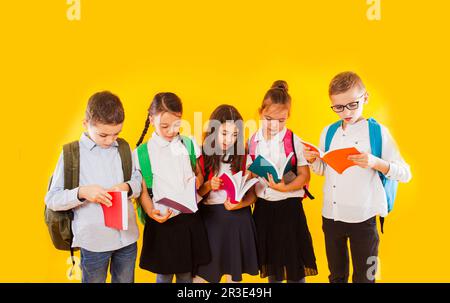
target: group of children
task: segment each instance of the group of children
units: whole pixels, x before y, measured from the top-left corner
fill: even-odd
[[[383,147],[381,157],[374,156],[371,150],[368,121],[362,115],[364,105],[368,102],[368,94],[360,78],[354,72],[346,72],[336,75],[330,84],[329,93],[333,110],[339,115],[340,121],[330,142],[327,126],[323,131],[319,146],[322,150],[356,146],[361,154],[348,158],[356,164],[340,175],[325,164],[318,154],[303,145],[301,139],[285,127],[291,110],[291,99],[286,81],[276,81],[264,96],[259,112],[262,126],[246,143],[241,114],[232,105],[221,105],[212,113],[202,147],[198,146],[193,139],[179,135],[183,110],[181,99],[173,93],[159,93],[153,99],[149,107],[144,129],[132,154],[132,172],[129,180],[124,180],[123,163],[118,151],[118,136],[124,123],[124,109],[118,97],[108,92],[95,93],[89,100],[84,125],[86,131],[79,140],[80,158],[79,186],[73,189],[64,189],[64,160],[61,152],[46,199],[47,207],[55,211],[73,210],[73,246],[81,249],[82,282],[105,282],[109,266],[113,282],[133,282],[139,233],[132,199],[138,199],[138,213],[144,224],[143,241],[139,264],[141,268],[157,274],[156,282],[171,283],[175,276],[176,282],[219,282],[225,274],[227,282],[240,282],[243,274],[259,275],[271,282],[305,282],[305,277],[318,274],[312,240],[302,204],[310,178],[310,166],[315,173],[325,176],[323,211],[323,227],[331,282],[347,282],[349,274],[348,239],[353,263],[353,282],[375,282],[367,274],[369,265],[366,258],[377,257],[379,240],[375,217],[387,215],[386,197],[379,174],[396,181],[407,182],[412,178],[409,167],[402,158],[388,130],[382,126],[381,130]],[[105,227],[101,204],[111,205],[109,191],[128,191],[128,230],[119,230]],[[188,214],[155,202],[186,185],[194,179],[198,195],[203,197],[196,212]],[[237,203],[232,203],[224,190],[219,176],[226,172],[233,174],[241,171],[251,177],[259,177],[259,182]],[[270,174],[265,178],[254,175],[248,168],[258,154],[280,166],[287,161],[288,149],[293,151],[292,170],[277,183]],[[151,125],[154,130],[147,142],[143,141]]]

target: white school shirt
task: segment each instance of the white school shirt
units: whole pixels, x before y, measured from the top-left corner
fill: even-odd
[[[326,176],[323,189],[324,197],[322,214],[325,218],[348,223],[360,223],[376,215],[387,216],[387,202],[385,192],[378,174],[376,170],[367,168],[365,169],[358,166],[352,166],[340,174],[327,166],[321,159],[317,158],[315,162],[311,164],[312,169],[315,173]],[[363,152],[371,152],[368,121],[364,119],[354,124],[348,124],[343,131],[342,126],[338,128],[330,144],[330,150],[350,147],[354,147]],[[381,125],[382,141],[382,159],[390,163],[390,168],[386,176],[388,179],[395,180],[402,182],[409,182],[411,175],[409,165],[403,160],[395,143],[387,128]],[[320,139],[319,149],[324,150],[325,146],[325,138],[329,125],[322,132]]]
[[[147,146],[152,169],[153,179],[153,183],[152,187],[153,197],[152,201],[157,201],[167,196],[171,192],[175,190],[184,188],[188,183],[191,178],[195,177],[195,173],[193,172],[188,151],[182,142],[180,136],[175,137],[170,143],[155,132],[153,132],[152,136],[148,142]],[[157,203],[153,203],[155,209],[160,210],[161,215],[165,215],[169,207]],[[191,138],[197,159],[201,154],[201,150],[193,138]],[[137,169],[141,171],[138,158],[137,149],[133,153]],[[173,208],[173,213],[172,217],[181,213]]]
[[[262,127],[258,130],[255,136],[255,142],[257,145],[255,151],[255,157],[261,155],[275,163],[279,169],[286,160],[286,155],[285,153],[283,139],[286,133],[287,129],[285,126],[285,128],[269,140],[265,139],[262,132]],[[305,192],[301,189],[289,192],[281,192],[271,188],[266,185],[262,178],[258,177],[260,181],[255,186],[255,190],[257,197],[271,201],[278,201],[293,197],[303,197]],[[299,137],[294,134],[294,142],[295,154],[297,158],[297,166],[304,166],[309,164],[304,157],[303,152],[303,146]],[[247,169],[253,161],[250,155],[247,155]]]
[[[131,199],[140,197],[142,178],[140,172],[136,170],[134,160],[131,179],[127,182],[131,188],[133,193],[128,202],[128,230],[119,230],[111,228],[105,226],[103,211],[100,204],[87,201],[79,201],[78,196],[79,187],[71,190],[64,189],[64,165],[63,152],[61,152],[57,165],[54,171],[50,189],[46,195],[45,200],[47,207],[55,211],[60,211],[72,209],[74,213],[74,218],[72,222],[73,240],[72,247],[78,247],[95,252],[113,251],[132,244],[138,240],[139,234],[134,207]],[[118,149],[118,143],[114,142],[110,148],[102,148],[83,133],[79,141],[80,155],[80,165],[79,186],[84,186],[97,184],[105,188],[109,188],[120,183],[124,182],[122,163]]]
[[[225,190],[219,190],[211,190],[206,199],[202,202],[206,205],[209,205],[224,204],[228,196]],[[217,177],[226,172],[232,174],[231,165],[231,163],[223,163],[223,161],[220,165],[219,174],[218,172]],[[205,176],[206,179],[209,176]]]

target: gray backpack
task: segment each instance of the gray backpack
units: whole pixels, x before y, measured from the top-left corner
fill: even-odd
[[[74,264],[73,252],[77,249],[72,248],[73,235],[71,225],[74,215],[72,210],[62,211],[54,211],[45,207],[45,221],[53,244],[56,249],[63,250],[71,252],[72,262]],[[64,189],[73,189],[79,186],[80,162],[79,140],[63,145],[64,173]],[[126,181],[130,180],[132,171],[132,158],[129,144],[123,139],[118,138],[117,141],[119,145],[118,150],[122,161],[122,165],[124,180]],[[49,190],[53,179],[51,177],[48,190]]]

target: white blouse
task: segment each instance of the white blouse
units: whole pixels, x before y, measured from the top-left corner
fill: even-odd
[[[191,166],[189,154],[186,148],[182,142],[180,136],[175,137],[172,141],[168,141],[153,132],[152,136],[147,145],[153,174],[153,184],[152,188],[153,196],[153,201],[159,200],[165,197],[175,190],[185,188],[189,182],[195,175]],[[168,207],[154,202],[154,208],[160,210],[162,216],[166,214]],[[196,157],[199,158],[201,154],[201,150],[192,137]],[[141,170],[138,159],[137,150],[132,153],[138,170]],[[179,214],[179,211],[172,209],[174,216]]]
[[[270,160],[277,165],[278,170],[286,160],[286,155],[285,153],[283,139],[288,128],[285,128],[269,140],[265,139],[261,129],[258,130],[255,136],[255,142],[257,145],[255,151],[255,156],[261,155]],[[271,201],[278,201],[293,197],[304,197],[304,190],[300,189],[295,191],[287,192],[281,192],[271,188],[266,185],[262,178],[259,177],[260,181],[255,186],[256,195],[263,199]],[[294,142],[295,154],[297,158],[297,166],[305,166],[309,164],[304,157],[303,152],[303,146],[299,137],[294,134]],[[247,168],[253,162],[249,154],[247,157]],[[295,176],[291,176],[293,179]]]

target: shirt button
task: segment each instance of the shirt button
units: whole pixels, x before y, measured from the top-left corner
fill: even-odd
[[[333,204],[336,204],[336,202],[333,202]]]
[[[333,184],[333,188],[336,188],[335,184],[334,186]]]

